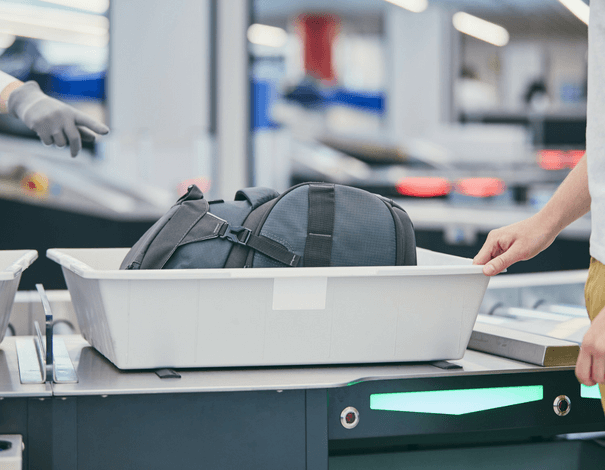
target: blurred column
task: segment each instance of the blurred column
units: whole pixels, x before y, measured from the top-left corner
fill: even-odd
[[[247,30],[250,24],[250,7],[249,0],[217,0],[216,75],[217,113],[216,118],[216,139],[217,148],[216,189],[214,193],[227,200],[232,199],[238,189],[251,185],[251,167],[249,159],[250,111],[250,90],[248,68]]]
[[[450,12],[432,5],[422,13],[413,13],[396,6],[388,4],[385,13],[385,33],[388,50],[387,56],[388,72],[387,119],[392,138],[399,139],[405,137],[419,137],[433,129],[439,124],[452,121],[453,81],[458,72],[457,49],[458,38],[453,27]]]
[[[201,176],[197,174],[200,158],[211,159],[213,155],[199,155],[199,140],[209,141],[210,105],[210,0],[115,0],[111,2],[110,19],[110,57],[107,92],[111,132],[106,145],[106,165],[112,169],[115,176],[132,181],[141,181],[176,193],[177,184],[184,179]]]

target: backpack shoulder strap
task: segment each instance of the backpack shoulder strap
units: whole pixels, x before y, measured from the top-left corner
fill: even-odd
[[[187,193],[179,199],[175,205],[146,232],[133,247],[122,262],[120,269],[161,269],[191,230],[208,211],[209,206],[198,187],[194,185],[189,188]],[[209,218],[208,223],[215,226],[207,228],[217,236],[219,230],[224,221],[214,218]]]
[[[225,268],[239,268],[249,266],[248,258],[249,254],[253,253],[249,246],[241,245],[235,245],[231,251],[225,264]],[[274,198],[252,211],[250,213],[242,225],[255,234],[259,225],[266,215],[271,209],[278,198]]]

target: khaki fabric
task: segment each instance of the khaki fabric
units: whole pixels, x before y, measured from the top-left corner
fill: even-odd
[[[593,320],[605,306],[605,266],[595,258],[591,258],[587,281],[585,287],[585,300],[588,313],[591,320]],[[604,410],[605,410],[605,384],[599,384],[601,399]]]

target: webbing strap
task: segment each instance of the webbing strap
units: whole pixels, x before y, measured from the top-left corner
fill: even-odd
[[[235,244],[245,246],[261,253],[271,258],[289,266],[294,267],[299,264],[300,256],[290,251],[285,247],[279,243],[266,237],[252,234],[251,230],[243,226],[231,227],[225,223],[221,228],[219,232],[219,236]]]
[[[396,243],[396,260],[395,265],[399,266],[409,264],[409,262],[406,258],[406,236],[410,236],[406,232],[403,225],[402,221],[396,213],[391,202],[386,198],[380,197],[392,215],[395,227]]]
[[[153,241],[152,248],[147,250],[140,266],[140,269],[162,269],[169,259],[191,230],[201,219],[205,222],[211,222],[205,217],[209,207],[206,199],[198,199],[200,200],[185,201],[179,205],[177,209],[169,220],[164,225]],[[209,226],[201,224],[212,233],[215,229],[216,224],[210,223]]]
[[[280,244],[266,237],[262,236],[250,235],[247,244],[247,246],[265,255],[289,266],[295,267],[299,264],[300,256],[290,251]]]
[[[307,237],[304,254],[304,267],[321,267],[330,266],[334,224],[335,210],[335,196],[334,185],[310,184],[308,192],[308,202],[309,206],[308,211]]]

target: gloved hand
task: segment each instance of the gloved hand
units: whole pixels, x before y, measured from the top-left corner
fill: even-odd
[[[45,95],[35,81],[29,81],[12,91],[8,99],[8,111],[22,121],[27,127],[36,132],[45,145],[50,145],[54,144],[58,147],[65,147],[69,141],[72,158],[76,156],[82,147],[82,140],[90,142],[95,141],[95,132],[99,134],[106,134],[110,131],[108,127],[87,115],[64,103]]]

